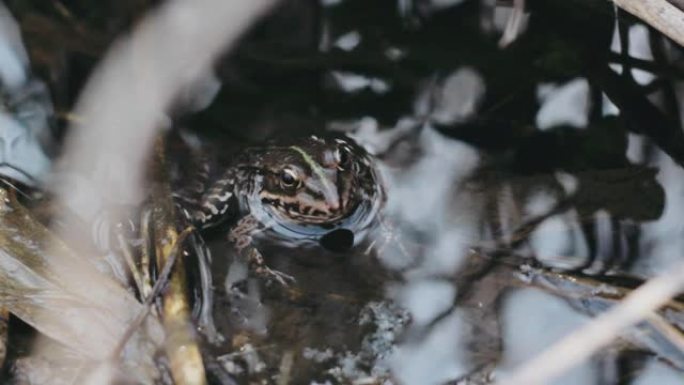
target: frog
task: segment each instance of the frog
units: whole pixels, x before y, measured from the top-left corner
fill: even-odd
[[[294,281],[292,277],[269,268],[264,261],[264,257],[255,245],[264,240],[282,247],[318,247],[333,234],[342,234],[351,248],[364,241],[378,222],[379,214],[386,201],[386,190],[376,159],[350,137],[336,134],[319,134],[300,137],[275,139],[256,146],[248,146],[236,152],[226,166],[217,173],[205,166],[196,173],[196,179],[193,188],[174,194],[184,215],[201,233],[217,228],[228,227],[228,238],[240,256],[245,258],[251,272],[286,285]]]

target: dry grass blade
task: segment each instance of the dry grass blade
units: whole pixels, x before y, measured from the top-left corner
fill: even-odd
[[[0,368],[4,366],[5,361],[7,352],[8,332],[9,313],[7,309],[0,307]]]
[[[166,350],[175,382],[179,385],[199,385],[206,384],[205,370],[191,320],[191,308],[189,302],[185,267],[182,260],[174,265],[168,280],[167,290],[163,293],[163,304],[162,315],[164,327],[167,335]],[[163,140],[159,140],[156,147],[155,155],[155,163],[153,172],[154,184],[152,194],[153,201],[155,206],[152,211],[152,216],[154,239],[154,249],[156,257],[157,269],[162,270],[170,268],[174,258],[180,254],[181,259],[184,254],[178,252],[184,237],[178,234],[176,229],[175,208],[165,169]]]
[[[124,336],[119,343],[112,356],[116,360],[118,360],[127,342],[133,335],[137,329],[139,329],[150,312],[154,301],[164,288],[165,289],[172,271],[175,266],[178,255],[182,250],[182,246],[183,242],[194,228],[190,227],[184,230],[179,236],[156,282],[150,293],[145,299],[143,306],[143,310],[130,325]]]
[[[4,189],[0,189],[0,281],[2,285],[0,292],[0,307],[4,307],[43,334],[61,343],[88,360],[106,360],[132,319],[130,311],[141,310],[141,305],[128,291],[87,263],[83,263],[69,248],[39,223]],[[149,369],[153,367],[150,357],[155,345],[161,344],[162,332],[160,324],[151,318],[143,329],[150,339],[129,351],[124,364],[131,369],[135,377],[148,380],[155,374]]]

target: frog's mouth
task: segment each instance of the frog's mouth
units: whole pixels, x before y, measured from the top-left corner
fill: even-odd
[[[275,220],[281,222],[289,222],[301,225],[315,225],[329,228],[355,212],[358,208],[360,204],[360,200],[353,196],[348,199],[338,201],[335,206],[328,205],[327,202],[318,201],[305,203],[296,199],[279,197],[271,194],[262,193],[260,195],[261,207]]]
[[[289,212],[271,205],[261,205],[261,210],[255,210],[251,213],[264,223],[271,233],[288,242],[295,242],[307,240],[318,243],[321,238],[333,231],[343,229],[355,234],[367,227],[373,216],[371,205],[358,202],[343,213],[333,216],[315,216]],[[356,235],[353,239],[357,239]]]
[[[326,213],[321,211],[318,212],[314,211],[307,214],[298,210],[298,208],[291,205],[270,205],[272,211],[280,220],[289,221],[293,221],[303,225],[311,224],[312,225],[329,225],[331,226],[352,214],[357,210],[358,203],[347,210],[330,213]]]
[[[276,203],[257,194],[247,194],[244,198],[250,214],[263,224],[267,230],[259,235],[272,240],[280,240],[285,243],[296,244],[306,241],[312,241],[317,243],[327,234],[335,230],[343,229],[353,233],[353,244],[361,242],[375,222],[378,212],[384,204],[384,192],[379,187],[372,195],[363,197],[353,196],[348,200],[341,210],[331,213],[310,212],[306,213],[296,210],[293,204]]]

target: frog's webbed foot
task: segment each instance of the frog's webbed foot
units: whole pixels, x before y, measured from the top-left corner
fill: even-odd
[[[265,279],[269,283],[274,281],[278,283],[283,287],[287,287],[291,284],[296,282],[295,278],[287,274],[277,270],[274,270],[267,266],[261,253],[254,247],[250,246],[248,250],[246,250],[250,271],[254,272],[259,278]]]
[[[260,230],[260,224],[253,216],[246,216],[238,221],[236,225],[229,234],[228,239],[233,243],[238,255],[246,261],[250,272],[270,283],[274,281],[285,287],[289,286],[292,283],[296,282],[295,278],[280,271],[274,270],[267,266],[263,256],[257,248],[253,246],[251,234]]]
[[[267,279],[269,283],[275,281],[283,287],[289,287],[290,284],[296,283],[296,279],[292,276],[277,270],[269,269],[271,268],[266,267],[265,272],[260,273],[265,275],[263,276]]]
[[[251,235],[252,234],[260,230],[260,225],[258,220],[251,215],[247,215],[239,220],[234,227],[233,227],[228,235],[228,240],[233,243],[238,251],[242,251],[251,244],[252,240]]]

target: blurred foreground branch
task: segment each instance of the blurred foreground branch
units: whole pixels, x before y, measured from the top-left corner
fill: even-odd
[[[64,182],[57,188],[59,204],[69,208],[88,222],[93,221],[103,207],[113,203],[136,204],[141,200],[144,174],[158,131],[167,125],[166,111],[180,92],[210,70],[213,61],[249,27],[254,19],[266,11],[275,0],[204,0],[192,1],[170,0],[162,4],[139,24],[132,34],[114,44],[80,95],[75,112],[80,118],[69,131],[61,164],[66,175],[77,175],[87,181],[92,189],[86,194],[74,194],[74,186],[63,178],[55,180]],[[109,287],[107,279],[98,279],[97,272],[82,271],[86,255],[72,255],[76,269],[64,278],[54,280],[56,285],[67,283],[88,294],[89,306],[82,306],[81,301],[68,301],[63,298],[44,297],[45,306],[50,311],[39,323],[31,319],[32,313],[21,315],[23,296],[36,296],[35,290],[21,288],[7,298],[23,318],[47,335],[62,335],[63,342],[91,351],[94,356],[110,355],[128,326],[133,323],[142,310],[140,302],[124,300],[133,297],[122,288]],[[11,277],[0,277],[0,281],[11,278],[24,265],[16,262],[13,255],[5,256],[0,253],[0,261],[7,261],[13,265],[0,266],[0,276],[4,272]],[[34,245],[40,234],[28,234],[21,244],[9,236],[4,238],[17,248]],[[82,308],[94,312],[92,321],[65,315]],[[168,257],[177,234],[163,234],[159,241],[171,241],[160,251]],[[175,378],[193,378],[199,380],[177,383],[202,384],[204,372],[200,371]],[[48,259],[49,254],[41,250],[25,250],[28,257]],[[109,297],[118,302],[100,312],[97,304]],[[53,249],[65,250],[58,237],[52,237]],[[87,325],[87,337],[77,331],[74,327]],[[74,330],[73,338],[64,338],[64,331]],[[103,333],[109,339],[93,338],[97,333]],[[184,350],[184,340],[172,345]],[[164,321],[169,322],[169,314],[175,310],[168,308]],[[51,266],[61,272],[69,267]],[[61,232],[64,239],[77,239]],[[51,259],[42,263],[46,266],[55,262]],[[142,361],[154,359],[149,353]],[[140,383],[153,383],[147,379],[142,379]],[[104,377],[99,383],[110,383]],[[174,355],[170,353],[173,368]],[[115,323],[122,318],[127,322]],[[26,227],[22,223],[15,228]],[[18,220],[26,219],[17,215]]]
[[[83,118],[72,127],[66,144],[65,161],[70,170],[80,172],[91,178],[99,196],[106,202],[138,202],[140,195],[140,182],[143,177],[144,165],[151,151],[156,132],[166,124],[165,112],[178,94],[208,71],[216,58],[262,13],[272,4],[273,0],[226,1],[216,0],[203,0],[194,2],[176,1],[167,2],[140,24],[130,37],[115,43],[83,91],[77,104],[76,115]],[[60,196],[67,202],[70,186],[63,186]],[[84,207],[82,211],[89,213],[93,208]]]
[[[107,361],[118,342],[132,320],[131,315],[143,309],[137,300],[114,280],[96,270],[93,265],[86,263],[65,244],[58,239],[41,224],[33,219],[27,210],[21,206],[7,190],[0,189],[0,305],[42,333],[67,347],[83,360],[96,363]],[[163,338],[160,324],[153,318],[149,318],[132,348],[128,349],[124,364],[131,376],[141,381],[150,381],[157,376],[153,368],[152,357]]]
[[[613,0],[614,4],[637,17],[678,43],[679,45],[684,46],[684,13],[680,8],[665,0]],[[672,2],[677,3],[673,0]]]
[[[614,340],[626,329],[642,321],[652,317],[653,313],[684,289],[684,264],[680,263],[661,276],[651,279],[628,295],[624,300],[609,311],[598,317],[583,327],[567,336],[533,359],[527,362],[510,376],[503,379],[500,383],[510,385],[523,385],[548,383],[552,379],[583,361]]]

